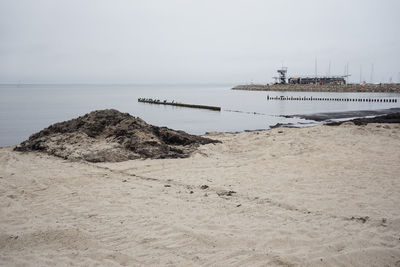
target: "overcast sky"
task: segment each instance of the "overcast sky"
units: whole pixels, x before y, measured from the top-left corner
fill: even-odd
[[[271,82],[277,68],[283,65],[288,67],[289,75],[314,75],[316,58],[319,76],[328,74],[330,61],[330,74],[342,75],[348,62],[351,76],[350,81],[359,82],[361,66],[364,81],[370,82],[372,64],[374,65],[373,78],[374,82],[400,81],[400,0],[195,0],[5,0],[0,0],[0,83],[18,82],[27,83],[228,83]]]

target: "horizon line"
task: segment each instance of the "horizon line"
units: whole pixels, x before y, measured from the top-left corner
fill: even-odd
[[[23,85],[131,85],[140,86],[163,85],[233,85],[237,83],[231,82],[210,82],[206,83],[198,82],[182,82],[170,83],[164,82],[146,83],[148,82],[142,83],[128,82],[124,83],[116,82],[0,82],[0,85],[12,85],[16,86]]]

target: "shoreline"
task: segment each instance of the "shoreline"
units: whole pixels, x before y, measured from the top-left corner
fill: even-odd
[[[282,117],[289,118],[298,118],[315,121],[320,122],[328,122],[334,120],[340,119],[341,120],[348,121],[354,118],[364,118],[369,119],[365,117],[375,116],[372,118],[393,114],[400,115],[400,108],[389,108],[391,109],[369,110],[360,110],[340,112],[313,113],[309,114],[282,115]]]
[[[389,108],[391,109],[371,110],[359,110],[343,112],[334,112],[320,113],[304,114],[284,115],[280,115],[281,117],[290,118],[299,118],[309,120],[313,122],[325,122],[325,124],[337,123],[341,123],[354,120],[354,118],[358,119],[369,120],[373,123],[385,123],[385,121],[380,122],[375,118],[382,116],[392,114],[400,115],[400,108]],[[208,135],[223,134],[235,134],[256,132],[263,131],[268,131],[273,129],[282,127],[285,128],[295,128],[314,127],[320,124],[315,124],[307,125],[309,124],[300,123],[300,125],[292,124],[278,123],[275,125],[270,126],[270,128],[262,129],[247,130],[232,132],[220,132],[216,131],[206,132],[203,134],[197,136],[203,137],[207,137]],[[0,148],[6,148],[15,147],[20,144],[13,144],[15,145],[0,146]],[[338,119],[342,121],[339,122],[333,121]],[[372,116],[372,118],[366,118]]]

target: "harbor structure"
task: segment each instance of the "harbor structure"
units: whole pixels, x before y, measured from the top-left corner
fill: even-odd
[[[317,73],[313,76],[297,76],[289,77],[287,80],[287,67],[283,67],[277,70],[278,74],[278,76],[277,77],[273,77],[275,80],[275,84],[304,84],[327,85],[346,85],[346,83],[347,77],[351,76],[347,72],[345,75],[337,76],[318,76]]]
[[[275,79],[275,83],[284,84],[288,83],[287,82],[287,77],[286,79],[287,71],[287,67],[283,67],[277,70],[278,74],[278,76],[276,77],[272,77]]]
[[[342,76],[303,76],[291,77],[288,79],[288,83],[291,84],[311,84],[328,85],[326,84],[335,85],[345,85],[346,83],[346,79],[347,75]]]

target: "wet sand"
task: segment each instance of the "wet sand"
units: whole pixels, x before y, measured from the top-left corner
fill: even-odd
[[[308,114],[286,115],[282,117],[294,118],[294,117],[308,120],[321,121],[326,121],[338,119],[347,119],[360,117],[377,116],[381,116],[391,114],[399,114],[400,112],[400,108],[390,108],[392,109],[370,110],[360,110],[341,112],[334,112],[318,113]],[[374,122],[378,123],[380,122],[378,117],[378,119]]]
[[[203,145],[190,158],[134,160],[117,163],[98,163],[74,162],[37,152],[22,153],[12,151],[12,147],[0,148],[0,266],[100,265],[105,266],[166,266],[395,266],[400,265],[400,124],[371,124],[360,126],[348,122],[338,126],[320,126],[297,129],[279,128],[268,131],[228,134],[213,133],[208,136],[224,143]]]

